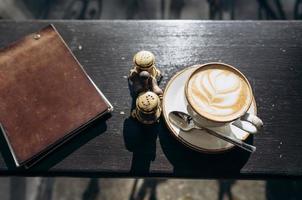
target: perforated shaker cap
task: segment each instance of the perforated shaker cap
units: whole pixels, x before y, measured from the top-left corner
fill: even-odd
[[[155,62],[155,58],[154,54],[149,51],[141,51],[137,53],[136,53],[134,57],[133,62],[138,66],[142,68],[147,68],[151,67],[154,63]]]
[[[159,98],[154,92],[149,91],[147,92],[142,94],[137,98],[136,103],[137,107],[140,109],[144,112],[151,112],[157,110],[157,108],[159,104],[160,101]]]

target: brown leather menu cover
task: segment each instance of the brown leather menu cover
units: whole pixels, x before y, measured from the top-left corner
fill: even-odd
[[[88,123],[113,109],[111,105],[105,97],[88,76],[56,30],[53,25],[50,25],[36,33],[31,34],[12,44],[5,48],[0,50],[0,120],[1,128],[17,166],[23,165],[50,150]]]

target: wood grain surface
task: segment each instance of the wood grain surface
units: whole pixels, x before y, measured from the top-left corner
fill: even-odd
[[[50,23],[54,24],[68,45],[91,77],[116,108],[112,115],[96,122],[71,141],[50,155],[30,170],[15,169],[4,143],[1,139],[0,175],[47,176],[140,177],[176,177],[199,178],[276,178],[301,177],[302,173],[302,29],[302,22],[258,22],[248,21],[244,22],[176,21],[42,21],[17,22],[1,21],[0,26],[0,48],[29,33],[36,31]],[[247,76],[253,88],[258,107],[258,112],[265,124],[261,133],[249,138],[248,142],[253,143],[258,150],[252,155],[236,148],[223,154],[212,155],[197,153],[185,147],[172,137],[162,121],[156,126],[144,127],[129,117],[132,101],[129,91],[126,77],[132,64],[132,56],[141,49],[152,51],[155,55],[157,65],[164,75],[160,86],[165,87],[168,80],[178,71],[188,66],[214,61],[221,61],[237,67]]]

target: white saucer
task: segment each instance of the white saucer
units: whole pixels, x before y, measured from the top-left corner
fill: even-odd
[[[231,149],[234,145],[224,141],[209,134],[201,130],[197,130],[195,129],[189,132],[182,131],[174,125],[169,121],[168,114],[172,111],[180,111],[188,113],[187,108],[185,103],[184,88],[186,82],[189,77],[196,67],[197,66],[192,66],[181,71],[174,75],[168,83],[165,89],[163,97],[163,115],[166,122],[167,126],[172,134],[177,139],[187,146],[195,150],[208,153],[217,153],[225,151]],[[229,125],[224,127],[216,127],[215,130],[225,134],[230,135],[239,139],[244,140],[249,136],[249,133],[242,130],[233,125]],[[250,113],[256,115],[257,111],[255,100],[254,99],[248,111]]]

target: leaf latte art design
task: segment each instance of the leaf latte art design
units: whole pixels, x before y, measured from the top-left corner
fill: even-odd
[[[189,86],[188,95],[191,100],[192,106],[200,113],[206,112],[211,115],[219,117],[231,115],[241,112],[248,103],[250,98],[248,85],[240,76],[230,71],[221,69],[206,69],[208,70],[201,71],[197,73],[191,78],[189,82]]]

